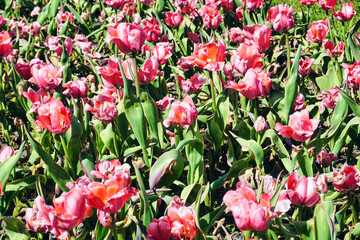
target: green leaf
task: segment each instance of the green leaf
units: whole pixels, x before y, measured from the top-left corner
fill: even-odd
[[[313,162],[313,158],[310,159],[308,155],[308,151],[306,147],[305,147],[296,153],[296,154],[293,160],[295,163],[296,161],[299,163],[300,167],[300,175],[302,175],[302,174],[308,177],[313,177],[313,167],[312,169]]]
[[[223,91],[218,95],[216,100],[217,108],[217,113],[215,116],[216,122],[219,126],[222,131],[225,129],[227,121],[228,121],[229,113],[229,108],[230,104],[229,100],[228,91]]]
[[[347,115],[348,111],[348,105],[346,101],[343,96],[339,96],[339,98],[335,108],[332,114],[332,116],[330,122],[331,127],[337,126],[343,122]]]
[[[324,201],[317,204],[314,211],[315,228],[316,234],[316,239],[332,240],[335,239],[335,224],[334,220],[335,212],[335,208],[333,203],[328,201]]]
[[[117,156],[119,156],[119,153],[117,149],[117,146],[115,146],[116,143],[115,138],[115,134],[113,130],[113,126],[112,123],[109,123],[105,129],[104,129],[100,132],[100,136],[102,141],[105,145],[108,150],[112,153]]]
[[[354,100],[350,98],[348,94],[343,91],[342,89],[338,88],[339,91],[346,102],[352,110],[354,114],[358,117],[360,117],[360,106],[353,101]]]
[[[50,4],[49,15],[48,14],[49,19],[50,19],[56,16],[58,12],[58,9],[60,4],[60,0],[51,0]],[[60,33],[59,35],[61,35]]]
[[[208,129],[208,133],[211,139],[210,139],[213,145],[215,152],[216,155],[219,151],[220,150],[223,139],[223,132],[220,128],[218,124],[212,119],[210,119],[207,123]]]
[[[339,154],[341,149],[345,143],[345,141],[348,136],[348,132],[350,128],[351,127],[355,125],[359,125],[360,123],[360,119],[359,117],[355,117],[349,121],[346,126],[342,131],[339,137],[338,137],[334,147],[333,146],[332,152],[336,155],[338,155]]]
[[[147,92],[142,92],[140,95],[140,99],[141,105],[143,109],[145,116],[149,125],[149,128],[151,136],[158,140],[158,132],[157,125],[159,118],[158,114],[158,110],[153,99],[151,97]]]
[[[296,230],[299,234],[301,237],[301,239],[307,240],[311,240],[315,239],[314,222],[313,220],[308,220],[310,221],[296,221],[293,223]]]
[[[359,49],[354,42],[352,38],[352,36],[353,35],[349,34],[347,40],[348,45],[350,49],[350,51],[354,61],[359,61],[360,59],[360,51]]]
[[[197,141],[192,142],[185,146],[185,148],[186,156],[189,162],[188,182],[189,184],[196,183],[202,183],[204,167],[203,156],[204,148],[204,144],[202,140],[202,136],[201,136],[199,131],[195,125],[194,123],[193,125],[189,127],[186,133],[186,139],[195,139],[199,140]]]
[[[16,218],[8,217],[4,217],[1,219],[5,222],[5,226],[4,227],[10,239],[25,240],[30,240],[30,236],[23,222],[20,220]]]
[[[161,155],[153,165],[150,170],[149,183],[150,189],[152,189],[159,184],[160,187],[164,185],[169,186],[177,179],[181,176],[184,166],[184,161],[182,157],[180,152],[174,149]]]
[[[50,2],[46,4],[44,8],[43,8],[41,13],[39,14],[37,19],[36,22],[37,22],[41,25],[43,25],[43,24],[46,20],[48,18],[51,4],[51,2]]]
[[[341,82],[339,80],[337,76],[336,68],[335,67],[331,67],[328,71],[326,75],[316,78],[316,82],[319,87],[321,90],[322,91],[326,91],[333,87],[335,87],[340,86]]]
[[[86,23],[76,11],[76,10],[69,5],[70,4],[65,4],[66,8],[70,9],[69,10],[74,16],[79,23],[80,23],[82,31],[86,36],[89,32],[89,27]]]
[[[49,172],[51,177],[52,177],[56,184],[58,184],[60,188],[64,191],[68,191],[68,187],[67,189],[66,184],[67,182],[71,182],[73,181],[70,177],[68,173],[53,160],[50,154],[43,150],[42,146],[36,141],[33,139],[27,128],[25,128],[26,132],[26,134],[33,148],[33,150],[37,152],[37,153],[40,157],[45,163]]]
[[[156,0],[156,3],[155,10],[157,14],[161,14],[163,11],[165,3],[165,0]]]
[[[213,211],[208,213],[201,218],[199,223],[202,230],[204,234],[207,234],[211,227],[214,226],[214,225],[216,221],[224,212],[226,208],[226,206],[225,204],[221,204],[223,205],[217,209]]]
[[[6,184],[12,170],[15,166],[17,162],[18,162],[20,158],[24,148],[25,142],[23,142],[17,154],[7,159],[0,164],[0,182],[1,182],[3,187],[3,191],[4,191]]]

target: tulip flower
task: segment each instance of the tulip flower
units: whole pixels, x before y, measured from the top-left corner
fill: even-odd
[[[291,138],[297,141],[299,141],[303,142],[310,138],[312,138],[311,137],[318,126],[320,120],[313,119],[309,119],[309,113],[307,109],[301,110],[303,111],[293,113],[290,117],[289,122],[289,126],[284,126],[280,123],[277,122],[275,128],[283,137],[287,138]]]
[[[338,42],[338,44],[335,44],[330,40],[324,44],[324,47],[327,53],[330,57],[338,57],[342,55],[344,51],[345,45],[343,41]]]
[[[236,9],[236,10],[234,14],[234,20],[239,23],[242,23],[244,19],[243,12],[243,8],[242,6],[237,8]]]
[[[35,84],[40,88],[48,90],[51,89],[55,89],[62,81],[61,75],[64,68],[65,67],[62,68],[58,71],[52,64],[40,63],[32,66],[31,69],[32,78],[29,79],[29,83],[30,82]]]
[[[345,70],[343,80],[348,83],[349,86],[355,89],[359,86],[360,82],[360,61],[358,61],[351,65],[344,63],[342,63],[342,66]]]
[[[174,12],[165,12],[165,22],[168,27],[179,27],[183,20],[183,15],[182,17],[181,11],[182,10],[178,9]]]
[[[335,109],[337,103],[341,95],[338,89],[339,88],[334,87],[326,91],[324,91],[317,95],[317,99],[323,99],[323,100],[320,104],[319,108],[325,110],[325,106],[332,109]]]
[[[182,102],[178,101],[173,102],[167,119],[165,119],[163,123],[165,127],[169,127],[171,123],[172,124],[178,124],[182,126],[188,126],[193,124],[193,123],[197,118],[198,114],[197,110],[194,105],[192,98],[190,96],[186,96]]]
[[[326,167],[330,166],[332,162],[337,160],[337,156],[330,152],[328,153],[324,147],[316,156],[317,161],[321,166],[326,168]]]
[[[1,16],[0,14],[0,28],[9,20],[7,18],[3,18],[2,14]]]
[[[174,98],[166,96],[162,99],[156,102],[156,104],[157,108],[158,108],[162,111],[164,111],[170,107],[172,102],[174,101]]]
[[[270,41],[274,39],[273,38],[271,35],[271,28],[265,25],[253,25],[251,26],[245,26],[243,27],[244,31],[250,34],[251,38],[251,40],[257,44],[260,53],[261,52],[268,50],[270,47]]]
[[[318,2],[320,6],[323,10],[331,10],[333,11],[334,9],[335,4],[336,6],[337,1],[338,0],[318,0]]]
[[[12,49],[11,37],[7,31],[4,31],[0,32],[0,57],[7,57],[10,53]]]
[[[254,123],[254,126],[255,130],[257,133],[261,133],[267,130],[268,128],[269,130],[269,127],[265,120],[262,116],[259,116]]]
[[[143,30],[145,34],[146,38],[147,41],[152,42],[156,42],[159,38],[161,34],[162,30],[162,28],[159,24],[158,20],[155,18],[147,18],[143,20],[142,21],[142,22],[144,26]]]
[[[262,60],[264,54],[260,54],[259,50],[258,49],[257,44],[253,44],[244,42],[240,44],[238,48],[235,50],[231,51],[231,62],[234,68],[235,69],[242,74],[245,74],[248,70],[249,69],[262,68],[263,65]]]
[[[200,38],[198,34],[196,33],[189,32],[188,35],[189,40],[194,41],[192,42],[196,43],[200,42]]]
[[[100,222],[103,226],[107,228],[111,228],[112,224],[111,214],[110,213],[99,210],[97,210],[97,216]]]
[[[175,74],[180,85],[184,92],[188,94],[198,92],[201,87],[207,82],[207,78],[199,73],[194,73],[196,74],[189,79],[185,80],[182,76]]]
[[[268,20],[270,20],[272,24],[275,31],[280,33],[285,32],[293,28],[295,24],[295,20],[293,14],[293,8],[285,4],[286,5],[278,5],[269,9],[268,14]]]
[[[42,128],[46,128],[49,131],[55,133],[61,133],[69,129],[71,124],[71,112],[69,109],[65,108],[61,101],[55,98],[45,98],[44,102],[39,104],[36,110],[37,115],[36,119],[38,120],[33,123]]]
[[[91,173],[93,176],[93,177],[102,179],[106,180],[113,179],[115,174],[115,169],[117,166],[121,166],[119,159],[114,159],[110,161],[106,161],[106,160],[98,162],[95,167],[96,170],[92,170]]]
[[[233,0],[221,0],[221,7],[222,7],[224,12],[228,12],[232,11],[234,7],[234,3]]]
[[[96,96],[95,96],[92,101],[88,102],[85,106],[85,110],[88,111],[92,112],[95,117],[104,122],[109,123],[118,116],[118,111],[116,105],[116,99],[113,97],[109,95],[104,94],[100,94]]]
[[[236,28],[231,28],[229,34],[230,40],[231,42],[240,44],[246,42],[246,40],[249,44],[252,40],[252,37],[250,32],[244,30],[238,27],[234,27]]]
[[[149,225],[146,230],[148,234],[146,236],[146,240],[171,240],[171,223],[168,216],[166,216],[158,219],[154,219]]]
[[[324,19],[322,20],[313,22],[309,27],[306,38],[309,41],[313,43],[319,43],[325,40],[326,36],[328,35],[329,31],[328,23],[326,19]]]
[[[247,5],[246,6],[246,8],[250,10],[254,10],[259,8],[261,6],[265,7],[265,3],[264,0],[241,0],[243,6]]]
[[[217,29],[222,22],[224,17],[222,15],[219,10],[217,10],[216,6],[212,4],[210,5],[204,5],[200,8],[199,13],[200,16],[202,17],[204,25],[206,28]]]
[[[31,67],[35,65],[35,64],[44,63],[41,60],[37,59],[32,59],[29,63],[25,63],[23,60],[22,62],[18,61],[15,65],[16,72],[17,71],[20,75],[20,76],[26,80],[29,80],[32,76],[31,71]]]
[[[186,14],[190,14],[194,12],[196,10],[197,6],[198,0],[175,0],[174,3],[174,7],[177,8],[181,8],[183,13]]]
[[[348,2],[342,6],[342,10],[341,11],[337,11],[333,13],[334,17],[339,21],[341,22],[350,21],[356,13],[356,10],[355,12],[353,4],[352,2]]]
[[[132,51],[136,51],[136,52],[140,51],[145,41],[146,35],[142,28],[140,26],[133,24],[128,23],[124,23],[122,22],[108,28],[108,32],[110,36],[105,39],[106,42],[111,43],[115,43],[120,51],[125,54],[127,54],[131,52]]]
[[[293,205],[300,205],[308,207],[312,207],[316,205],[320,200],[320,196],[316,193],[318,187],[313,177],[308,177],[302,176],[299,180],[298,175],[299,175],[297,171],[291,173],[286,183],[287,195]]]
[[[123,81],[122,75],[120,70],[119,63],[114,59],[109,58],[108,63],[108,68],[107,66],[103,67],[99,67],[97,66],[96,68],[98,72],[101,76],[104,84],[106,87],[110,88],[118,86],[122,86],[124,84]],[[121,63],[124,70],[127,66],[124,62]]]
[[[143,84],[152,82],[158,74],[158,72],[159,64],[157,60],[152,58],[153,59],[147,59],[141,68],[139,69],[138,74],[138,79],[140,84]]]
[[[344,192],[346,190],[357,190],[360,184],[359,180],[360,178],[360,172],[354,166],[350,166],[344,165],[341,169],[339,173],[336,169],[334,169],[333,176],[333,184],[336,190],[340,192]]]
[[[172,44],[168,43],[159,43],[152,49],[151,53],[151,57],[156,60],[157,60],[159,64],[164,65],[162,64],[166,64],[167,60],[172,56],[173,52],[174,49]]]
[[[295,111],[300,111],[306,108],[305,103],[305,98],[303,94],[302,93],[298,93],[298,94],[293,104],[292,109]]]
[[[302,76],[306,76],[310,74],[311,72],[311,67],[315,60],[316,59],[306,58],[304,59],[306,60],[300,59],[299,62],[299,68],[298,70],[300,75]]]
[[[63,92],[61,92],[65,95],[69,95],[75,98],[83,98],[87,96],[88,89],[87,80],[86,78],[82,78],[81,80],[77,80],[68,82],[63,84]]]
[[[269,78],[270,74],[271,73],[266,73],[261,69],[255,69],[251,68],[246,72],[245,77],[241,80],[239,84],[235,82],[229,80],[229,84],[224,87],[229,88],[231,88],[238,91],[247,98],[249,99],[253,99],[257,97],[264,97],[269,94],[272,81],[273,80]]]
[[[37,232],[46,233],[50,231],[53,227],[49,215],[55,210],[53,206],[45,205],[45,199],[39,196],[34,200],[34,203],[33,208],[27,208],[26,211],[25,218],[27,227],[31,230]]]
[[[277,215],[271,212],[271,199],[269,195],[265,193],[260,195],[260,202],[257,201],[255,191],[248,186],[240,182],[238,182],[236,186],[236,190],[231,190],[226,193],[223,198],[223,202],[227,205],[227,211],[231,211],[233,215],[235,222],[237,226],[241,231],[254,230],[261,231],[265,230],[268,222]]]
[[[0,164],[9,158],[14,155],[14,151],[12,147],[8,146],[3,147],[0,151]]]
[[[113,9],[117,9],[121,10],[123,9],[126,2],[125,0],[104,0],[104,3],[108,5]]]
[[[4,194],[2,190],[2,184],[0,180],[0,196],[2,196]]]
[[[313,5],[318,1],[316,0],[300,0],[300,3],[307,6]]]

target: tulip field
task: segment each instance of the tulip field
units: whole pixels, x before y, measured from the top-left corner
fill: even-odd
[[[64,240],[128,240],[179,240],[252,239],[275,240],[316,239],[325,240],[360,239],[360,2],[343,0],[33,0],[0,0],[0,239],[31,240],[59,239]]]

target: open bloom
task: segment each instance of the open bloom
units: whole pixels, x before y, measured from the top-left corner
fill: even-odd
[[[183,15],[182,17],[181,11],[182,10],[178,9],[174,12],[165,12],[165,22],[168,27],[175,27],[180,26],[183,20]]]
[[[285,32],[293,28],[295,24],[295,20],[293,14],[293,8],[288,6],[289,5],[281,5],[283,4],[275,6],[269,9],[268,14],[268,20],[270,20],[272,24],[275,31],[280,33]]]
[[[0,57],[7,57],[10,53],[12,49],[11,37],[7,31],[4,31],[0,32]]]
[[[248,33],[251,38],[251,40],[255,42],[256,43],[260,53],[261,52],[268,50],[270,47],[270,41],[274,39],[273,38],[271,35],[271,28],[265,25],[253,25],[249,26],[245,26],[243,27],[244,31]]]
[[[121,86],[123,85],[123,81],[120,69],[118,62],[114,59],[109,58],[108,62],[108,66],[100,67],[97,66],[96,68],[98,72],[101,76],[104,84],[106,87],[111,88],[115,86]],[[122,64],[123,69],[127,68],[127,66],[124,61]]]
[[[310,74],[311,72],[311,67],[315,60],[316,59],[306,58],[304,59],[306,60],[300,59],[299,62],[299,68],[298,70],[300,75],[302,76],[306,76]]]
[[[167,60],[172,56],[174,48],[172,44],[168,43],[159,43],[152,49],[151,53],[151,57],[157,60],[161,65],[166,64]]]
[[[360,61],[356,61],[353,65],[345,64],[347,63],[342,63],[342,66],[345,70],[344,74],[343,81],[348,83],[349,86],[353,88],[357,88],[359,86],[360,82]]]
[[[110,161],[103,160],[105,161],[100,161],[96,164],[95,169],[97,170],[92,170],[91,173],[95,178],[98,178],[106,180],[113,179],[115,174],[115,169],[117,166],[121,166],[119,159],[114,159]]]
[[[309,119],[309,113],[307,109],[301,110],[303,111],[293,113],[290,117],[289,122],[289,126],[283,126],[282,124],[277,122],[275,128],[283,137],[287,138],[291,138],[297,141],[301,141],[303,142],[310,138],[311,137],[318,126],[320,120],[313,119]]]
[[[96,96],[95,96],[92,101],[86,103],[85,108],[86,111],[90,111],[95,117],[104,122],[109,123],[118,116],[118,111],[116,105],[116,99],[113,97],[109,95],[104,94],[100,94]]]
[[[18,73],[26,80],[29,80],[32,76],[31,71],[31,67],[35,65],[35,64],[42,63],[42,61],[38,59],[33,59],[28,63],[27,63],[23,61],[22,62],[18,61],[15,65],[15,68]]]
[[[342,55],[344,51],[345,45],[343,41],[338,42],[338,44],[335,44],[330,40],[324,44],[324,47],[327,53],[330,57],[338,57]]]
[[[194,59],[194,63],[199,67],[206,70],[211,71],[218,71],[222,69],[223,68],[225,59],[228,53],[226,50],[226,46],[224,42],[223,41],[219,41],[216,43],[202,43],[195,45],[194,54],[192,55]]]
[[[334,17],[341,22],[350,21],[356,13],[356,10],[355,12],[353,4],[352,2],[348,2],[342,6],[342,10],[341,11],[337,11],[333,13]]]
[[[286,185],[287,191],[287,195],[293,205],[303,205],[308,207],[312,207],[316,205],[320,200],[320,196],[317,193],[317,189],[318,187],[314,178],[310,177],[302,176],[299,180],[298,175],[299,175],[297,171],[291,173],[287,181]]]
[[[323,41],[325,39],[329,32],[329,29],[328,24],[326,19],[324,19],[322,20],[313,22],[309,27],[306,38],[309,41],[313,43],[319,43]]]
[[[244,42],[240,44],[238,48],[235,50],[231,51],[231,62],[234,68],[235,69],[239,72],[243,74],[244,74],[251,68],[262,68],[263,65],[262,60],[264,54],[260,54],[259,50],[258,49],[257,44]]]
[[[239,84],[233,81],[229,81],[229,84],[224,87],[229,88],[230,88],[234,89],[238,91],[247,98],[249,99],[253,99],[257,97],[264,97],[269,94],[271,86],[272,80],[269,76],[270,76],[270,73],[266,73],[261,69],[260,68],[256,69],[251,68],[246,72],[245,77],[241,80]]]
[[[13,154],[14,156],[14,151],[12,147],[8,146],[3,147],[0,151],[0,163],[4,162],[6,160],[12,156]]]
[[[307,6],[313,5],[318,1],[316,0],[300,0],[300,3]]]
[[[87,96],[88,89],[87,82],[86,84],[87,79],[85,78],[80,79],[82,80],[76,80],[65,83],[61,86],[63,86],[63,94],[65,95],[69,95],[75,98],[83,98]]]
[[[50,219],[49,214],[54,211],[54,207],[52,206],[46,205],[45,202],[44,198],[43,198],[39,196],[34,200],[34,203],[33,208],[27,208],[26,211],[25,218],[27,227],[31,230],[37,232],[46,233],[50,231],[53,227]]]
[[[202,17],[203,21],[205,27],[213,29],[217,29],[222,22],[224,17],[222,15],[219,10],[217,10],[216,6],[212,4],[208,5],[204,5],[200,8],[199,13],[200,16]]]
[[[199,73],[195,73],[190,79],[185,80],[182,76],[178,75],[174,75],[176,76],[179,83],[185,93],[189,94],[198,92],[201,87],[207,82],[207,78]]]
[[[324,91],[317,95],[317,99],[323,99],[323,100],[320,105],[320,109],[325,110],[325,106],[329,108],[334,109],[341,95],[338,89],[339,88],[334,87],[326,91]]]
[[[61,82],[62,80],[61,75],[64,68],[62,68],[58,71],[52,64],[40,63],[32,66],[31,69],[32,78],[29,79],[29,83],[30,82],[35,84],[40,88],[48,90],[51,89],[55,89]]]
[[[146,35],[142,28],[140,26],[133,24],[128,23],[124,23],[122,22],[108,28],[108,32],[110,36],[105,39],[108,43],[115,43],[118,47],[121,52],[125,54],[126,54],[132,51],[141,51],[141,49],[145,41]]]
[[[176,124],[180,124],[181,126],[185,126],[192,125],[194,120],[196,120],[198,115],[197,109],[196,109],[192,99],[190,96],[186,96],[182,102],[178,101],[173,102],[167,119],[165,119],[163,123],[165,127],[169,127],[171,123]]]
[[[36,110],[37,114],[38,114],[37,119],[34,123],[41,128],[45,128],[49,131],[55,133],[61,133],[69,129],[71,122],[71,111],[64,107],[63,103],[59,100],[55,98],[51,97],[52,98],[45,98],[44,102],[39,104]]]
[[[227,205],[227,211],[231,211],[233,215],[236,224],[239,229],[243,231],[252,230],[262,231],[266,229],[267,223],[269,221],[277,215],[271,212],[271,198],[267,193],[261,194],[260,202],[257,201],[255,191],[248,186],[240,182],[238,182],[236,186],[236,190],[231,190],[226,193],[223,198],[223,202]]]
[[[343,166],[339,173],[336,169],[334,169],[333,178],[333,184],[336,190],[342,192],[346,190],[355,190],[359,187],[360,183],[359,182],[360,176],[360,172],[353,166]]]
[[[318,2],[320,6],[323,10],[334,10],[334,8],[337,2],[337,0],[318,0]]]
[[[159,38],[161,34],[162,30],[162,28],[156,18],[147,18],[142,21],[142,22],[144,25],[144,26],[143,30],[146,36],[146,40],[150,42],[156,42]]]

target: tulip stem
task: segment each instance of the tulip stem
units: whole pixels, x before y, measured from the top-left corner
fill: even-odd
[[[287,78],[289,79],[291,71],[291,67],[290,52],[289,36],[289,34],[287,31],[285,34],[286,40],[287,56],[287,71],[288,73]]]
[[[349,205],[352,213],[353,224],[354,226],[357,222],[358,217],[357,212],[355,208],[353,203],[353,199],[351,195],[351,192],[349,191],[347,191],[346,195],[347,193],[347,196]]]
[[[135,70],[134,76],[135,74],[135,79],[136,95],[138,99],[140,96],[140,89],[139,85],[138,72],[137,63],[135,53],[133,56],[134,68],[135,68],[134,72]]]
[[[217,74],[216,71],[213,71],[212,73],[212,77],[210,79],[211,94],[212,98],[212,105],[214,114],[216,114],[217,110],[216,101],[216,91],[214,85],[214,80]]]
[[[111,229],[111,230],[113,234],[114,240],[117,240],[118,239],[116,229],[116,222],[115,218],[114,213],[109,214],[111,215],[112,224]]]

